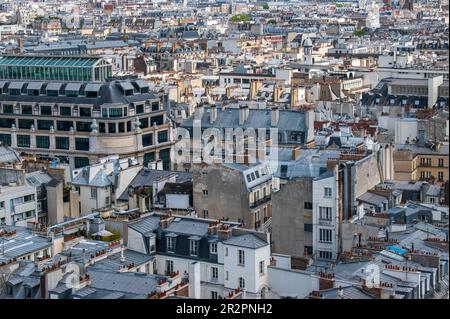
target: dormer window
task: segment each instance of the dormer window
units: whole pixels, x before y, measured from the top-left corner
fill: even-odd
[[[175,234],[168,234],[166,238],[166,248],[167,252],[171,252],[174,253],[175,251],[176,237],[178,236]]]
[[[192,236],[190,237],[189,238],[189,252],[191,256],[198,256],[199,252],[199,245],[200,237],[196,236]]]
[[[217,242],[211,242],[210,245],[210,253],[213,254],[217,254]]]

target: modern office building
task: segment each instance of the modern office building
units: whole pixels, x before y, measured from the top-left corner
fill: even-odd
[[[65,57],[51,56],[45,57],[32,56],[15,57],[8,56],[0,58],[0,143],[11,146],[19,152],[46,158],[58,158],[62,162],[70,163],[73,168],[83,167],[95,162],[100,158],[116,153],[121,157],[133,156],[141,163],[146,164],[152,161],[162,159],[164,168],[170,168],[170,152],[173,144],[171,129],[172,125],[166,117],[163,105],[165,101],[164,95],[156,95],[150,92],[148,84],[141,80],[107,81],[112,67],[100,57]]]
[[[103,59],[97,57],[83,56],[57,56],[35,55],[12,55],[0,57],[0,79],[31,80],[45,80],[72,81],[85,81],[100,82],[112,77],[112,65]]]

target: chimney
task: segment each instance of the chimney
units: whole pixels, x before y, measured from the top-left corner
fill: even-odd
[[[279,111],[277,106],[273,106],[271,110],[271,126],[277,126],[279,119]]]
[[[230,229],[228,224],[222,224],[218,226],[217,232],[219,240],[226,240],[230,238],[231,236],[231,229]]]
[[[290,105],[290,108],[293,109],[297,106],[298,98],[298,87],[294,85],[291,85]]]
[[[210,110],[210,123],[212,124],[216,121],[217,117],[217,109],[216,105],[212,104],[214,105],[211,105]]]
[[[120,260],[121,262],[125,262],[124,249],[123,245],[121,248],[121,255]]]
[[[263,83],[259,80],[251,80],[250,87],[250,94],[249,99],[252,100],[256,99],[256,96],[258,91],[262,84]]]
[[[233,87],[231,86],[227,86],[226,89],[226,95],[229,100],[232,96],[232,93]]]
[[[293,148],[292,151],[292,160],[296,160],[300,155],[300,148],[301,147],[297,146]]]
[[[204,108],[203,104],[198,104],[195,111],[195,117],[197,120],[201,120],[203,116]]]
[[[334,288],[335,279],[334,274],[330,273],[327,273],[319,272],[319,290],[322,290]]]
[[[241,105],[239,111],[239,125],[243,125],[247,119],[249,113],[248,106],[244,105]]]
[[[425,144],[425,130],[421,129],[419,130],[418,131],[418,143],[420,146],[424,146]]]
[[[283,90],[284,89],[276,84],[274,84],[273,93],[273,102],[279,102],[279,99],[281,94]]]
[[[160,223],[159,221],[160,226],[162,229],[166,229],[170,224],[171,220],[172,222],[173,217],[171,216],[171,212],[168,212],[170,213],[160,216]]]
[[[340,286],[339,285],[338,294],[339,299],[344,299],[344,292],[342,287]]]
[[[201,294],[200,277],[201,277],[200,272],[200,263],[198,262],[194,262],[188,265],[189,272],[189,276],[188,293],[190,298],[199,299],[201,298]]]

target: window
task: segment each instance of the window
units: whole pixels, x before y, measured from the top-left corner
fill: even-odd
[[[438,161],[438,166],[440,167],[444,167],[444,159],[443,158],[439,158]]]
[[[13,114],[14,112],[14,106],[9,104],[5,104],[4,106],[3,104],[3,113],[6,114]]]
[[[11,134],[5,134],[1,133],[0,136],[0,145],[4,145],[11,146]]]
[[[52,113],[51,106],[47,105],[44,105],[40,106],[41,111],[41,115],[51,115]]]
[[[332,216],[332,208],[330,207],[319,207],[319,218],[323,220],[331,220]]]
[[[80,117],[90,117],[91,115],[91,108],[85,107],[80,107],[80,111],[79,113]]]
[[[166,131],[161,131],[159,132],[158,133],[158,143],[163,143],[168,141],[168,132]]]
[[[304,231],[307,232],[311,232],[313,231],[312,226],[312,224],[306,223],[304,223]]]
[[[74,160],[75,164],[75,168],[86,167],[84,166],[89,166],[89,158],[85,157],[75,157]]]
[[[0,209],[3,209],[5,207],[5,203],[6,202],[2,201],[0,203]]]
[[[244,289],[245,287],[245,282],[244,278],[240,277],[239,278],[239,288]]]
[[[144,117],[145,118],[141,118],[139,119],[141,124],[140,123],[140,128],[143,129],[143,128],[147,128],[149,127],[149,123],[148,118]]]
[[[229,278],[229,273],[227,270],[225,273],[225,280],[227,280],[228,282]]]
[[[19,119],[18,122],[18,127],[21,129],[30,129],[34,124],[34,120],[30,119]]]
[[[288,166],[286,165],[281,165],[281,177],[286,177],[287,175]]]
[[[61,117],[62,116],[71,116],[71,107],[64,106],[60,106],[59,109]]]
[[[49,149],[50,147],[50,141],[49,136],[36,136],[36,147],[38,148]]]
[[[123,122],[119,122],[118,125],[118,129],[119,133],[124,133],[125,131],[125,123]]]
[[[75,144],[76,150],[78,150],[89,151],[89,138],[75,138]]]
[[[204,189],[202,192],[204,197],[207,197],[208,195],[208,190]]]
[[[76,130],[80,132],[90,132],[91,130],[91,123],[89,122],[76,122]]]
[[[167,252],[174,252],[175,250],[175,238],[173,237],[168,236],[167,239]]]
[[[211,291],[211,299],[218,299],[218,295],[217,291]]]
[[[136,105],[136,114],[140,114],[144,113],[144,105],[140,104],[141,105]]]
[[[190,240],[190,255],[196,256],[198,255],[199,245],[199,241],[197,240]]]
[[[333,242],[332,241],[332,230],[330,229],[326,229],[320,228],[319,231],[319,241],[329,243]]]
[[[142,135],[142,143],[143,147],[145,147],[149,146],[153,144],[153,134],[151,133],[147,134]]]
[[[217,254],[217,243],[213,242],[215,243],[211,243],[210,246],[210,253],[213,254]]]
[[[332,259],[332,252],[328,251],[319,251],[319,258],[324,259]]]
[[[158,125],[159,125],[163,124],[164,118],[162,115],[160,116],[155,116],[151,118],[151,126]]]
[[[123,109],[121,108],[109,108],[109,117],[115,118],[116,117],[122,117],[123,115]]]
[[[226,247],[225,250],[225,256],[228,256],[228,247]]]
[[[159,102],[152,102],[152,111],[158,111],[159,109]]]
[[[55,123],[51,120],[37,120],[37,129],[40,130],[50,130],[51,126],[55,125],[53,124]]]
[[[20,147],[24,147],[29,148],[30,146],[30,135],[17,135],[17,146]]]
[[[69,137],[57,136],[55,138],[55,145],[56,149],[63,149],[68,150],[69,148]]]
[[[149,162],[153,162],[155,158],[155,153],[153,152],[149,152],[144,154],[143,163],[144,166],[147,166]]]
[[[439,181],[443,181],[444,179],[444,172],[440,171],[438,173],[438,179]]]
[[[70,131],[70,130],[73,126],[73,122],[71,121],[57,121],[57,130],[62,131]]]
[[[312,209],[312,202],[304,202],[304,209]]]
[[[90,190],[91,192],[91,199],[96,199],[97,197],[97,188],[93,187],[92,186]]]
[[[15,121],[14,119],[6,118],[0,118],[0,127],[7,128],[11,128],[14,123],[15,126]]]
[[[241,266],[245,265],[245,251],[241,250],[238,250],[238,265],[242,265]]]
[[[217,280],[218,278],[218,268],[216,267],[212,267],[211,270],[211,277],[213,280]]]
[[[30,105],[22,105],[22,114],[31,115],[32,113],[32,106]]]
[[[324,197],[331,197],[332,195],[332,189],[328,187],[325,187],[324,190]]]
[[[204,218],[207,218],[209,214],[208,209],[203,209],[203,214]]]
[[[260,275],[264,275],[265,271],[265,265],[264,261],[260,261],[259,264],[259,273]]]
[[[108,132],[111,133],[116,133],[116,123],[108,123]]]
[[[171,275],[174,272],[173,261],[169,260],[166,260],[166,273],[167,275]]]

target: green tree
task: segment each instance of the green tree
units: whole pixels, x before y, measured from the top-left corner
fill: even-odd
[[[360,29],[356,30],[353,32],[354,37],[355,36],[360,37],[364,35],[365,34],[364,30]]]
[[[233,16],[229,19],[231,23],[232,22],[246,22],[251,20],[251,16],[249,14],[241,13],[242,14],[237,14]]]
[[[262,5],[262,7],[264,10],[268,10],[269,9],[269,5],[266,3]]]

